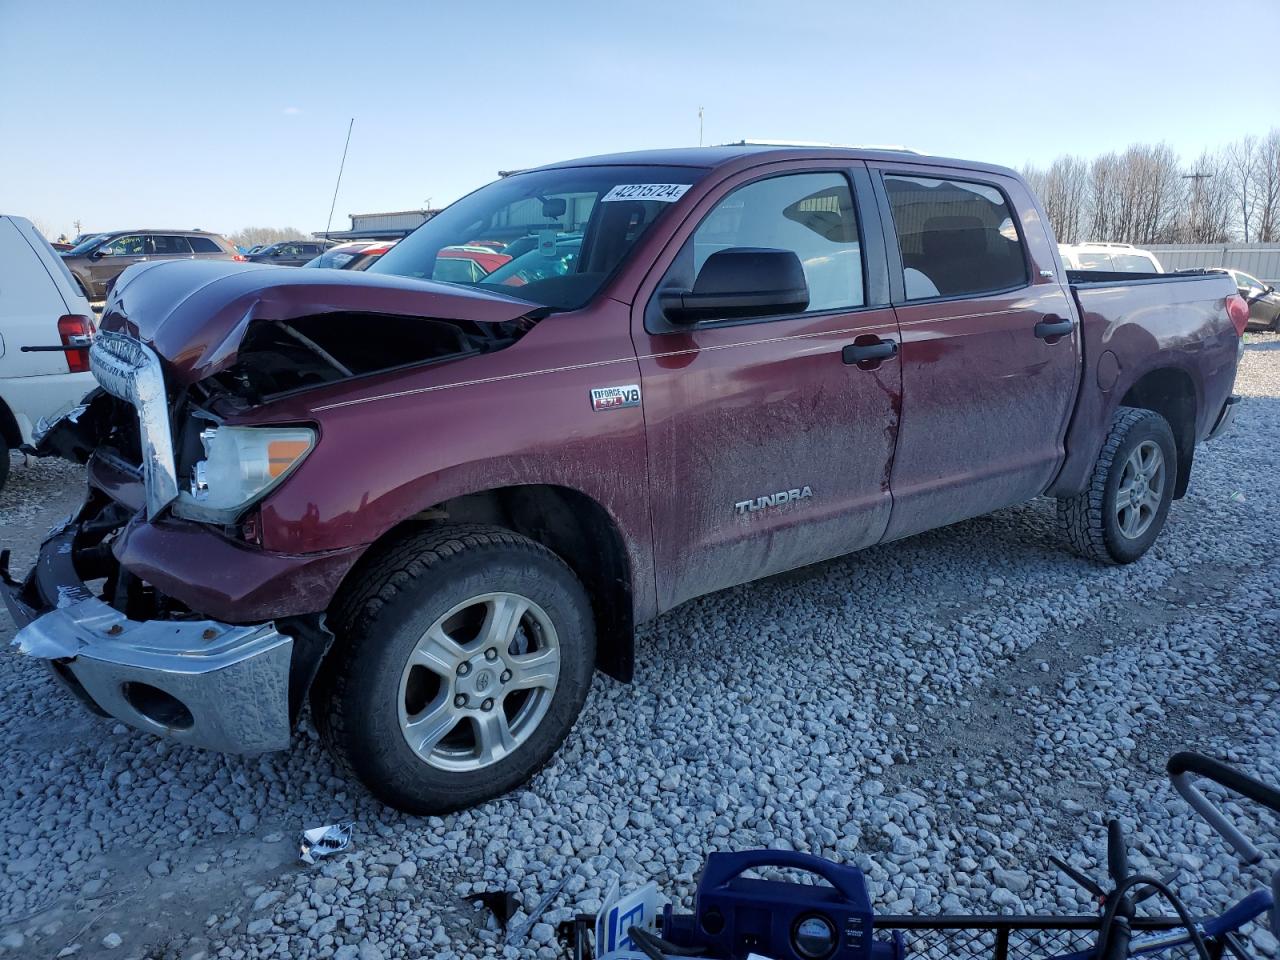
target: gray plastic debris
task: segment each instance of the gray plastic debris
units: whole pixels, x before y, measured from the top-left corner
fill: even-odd
[[[301,832],[299,843],[299,851],[300,859],[309,864],[314,864],[318,858],[330,856],[347,848],[351,841],[353,822],[346,822],[307,829]]]
[[[510,945],[524,940],[542,915],[563,890],[574,873],[570,871],[545,895],[528,914],[520,926],[509,931],[505,941]]]

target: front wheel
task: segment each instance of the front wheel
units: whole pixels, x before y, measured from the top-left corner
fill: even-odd
[[[1106,563],[1125,564],[1139,559],[1150,547],[1164,526],[1172,499],[1177,473],[1177,453],[1171,428],[1163,416],[1152,410],[1122,407],[1117,410],[1085,491],[1075,497],[1058,499],[1057,512],[1059,525],[1074,550],[1087,558]]]
[[[340,637],[313,692],[313,714],[335,757],[384,802],[412,814],[437,814],[482,802],[509,791],[531,777],[552,755],[570,731],[588,692],[594,669],[595,639],[590,603],[579,581],[559,557],[534,541],[500,528],[448,523],[418,531],[386,550],[381,560],[368,566],[336,615]]]

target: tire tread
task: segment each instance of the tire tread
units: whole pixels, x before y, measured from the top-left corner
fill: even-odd
[[[1106,486],[1115,462],[1116,455],[1128,433],[1138,425],[1151,419],[1163,421],[1162,417],[1154,411],[1142,408],[1120,407],[1114,415],[1106,438],[1096,461],[1086,489],[1075,497],[1057,499],[1057,524],[1073,550],[1084,557],[1101,563],[1114,565],[1121,563],[1112,554],[1106,542],[1104,508]]]

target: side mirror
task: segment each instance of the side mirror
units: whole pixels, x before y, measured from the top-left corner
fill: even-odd
[[[709,319],[737,319],[803,312],[809,305],[809,292],[800,259],[793,251],[767,248],[736,247],[721,250],[708,257],[698,274],[691,291],[670,290],[659,295],[665,317],[672,323],[687,324]]]
[[[107,255],[106,249],[98,248],[89,253],[89,257],[92,259],[99,259]]]

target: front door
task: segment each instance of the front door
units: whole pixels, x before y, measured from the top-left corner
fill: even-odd
[[[97,248],[96,253],[101,255],[91,258],[87,269],[91,280],[91,299],[100,299],[105,298],[109,284],[131,264],[147,261],[147,243],[145,235],[125,235],[114,238]]]
[[[808,164],[761,179],[758,171],[728,179],[707,195],[667,249],[677,251],[660,279],[643,285],[635,305],[633,330],[639,359],[648,442],[659,607],[664,609],[698,595],[845,553],[880,540],[890,515],[889,470],[896,434],[901,381],[896,358],[858,361],[845,347],[896,344],[898,329],[887,299],[882,243],[869,255],[868,242],[880,237],[878,224],[859,224],[853,186],[870,198],[870,181],[865,169],[842,170]],[[730,246],[793,250],[803,266],[810,297],[808,310],[748,320],[712,320],[684,326],[667,321],[657,294],[672,288],[689,289],[708,256]]]
[[[1047,488],[1062,464],[1065,432],[1079,382],[1079,334],[1066,288],[1056,275],[1050,239],[1029,196],[1018,181],[994,174],[974,174],[889,164],[870,164],[897,243],[890,246],[891,278],[902,337],[900,356],[904,399],[901,425],[891,478],[895,506],[885,539],[895,539],[1035,498]]]

